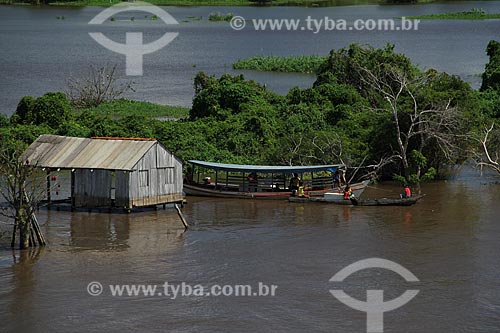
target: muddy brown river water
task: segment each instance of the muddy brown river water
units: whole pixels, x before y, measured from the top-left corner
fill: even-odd
[[[300,204],[277,201],[230,200],[191,198],[183,211],[193,228],[184,234],[174,209],[118,214],[40,210],[38,217],[51,244],[43,250],[19,253],[4,247],[0,252],[0,320],[3,332],[85,332],[89,331],[256,332],[362,332],[366,331],[366,314],[348,307],[333,297],[328,290],[340,287],[353,297],[365,301],[367,289],[383,289],[386,300],[396,298],[408,289],[419,289],[419,294],[403,307],[384,314],[384,332],[496,332],[500,330],[500,223],[500,185],[494,183],[495,177],[481,177],[469,169],[449,181],[423,185],[422,190],[428,195],[413,207],[349,207],[320,204]],[[165,282],[175,285],[200,285],[206,288],[216,285],[277,285],[275,296],[169,296],[159,293],[152,296],[112,296],[109,285],[144,284],[163,286]],[[420,280],[409,284],[398,274],[382,269],[368,269],[353,274],[340,284],[328,281],[332,276],[346,266],[359,260],[374,257],[383,258],[402,264]],[[385,184],[366,190],[365,196],[397,194],[400,188]],[[87,289],[90,282],[100,282],[104,289],[99,296],[91,296]]]

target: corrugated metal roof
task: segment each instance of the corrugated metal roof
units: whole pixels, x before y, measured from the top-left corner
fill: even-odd
[[[207,162],[195,160],[189,160],[188,162],[192,164],[215,170],[220,170],[238,172],[250,172],[273,173],[300,173],[307,172],[330,171],[334,171],[338,168],[344,166],[341,164],[324,165],[306,166],[278,166],[256,165],[222,164],[224,163]]]
[[[139,141],[79,138],[50,135],[41,135],[36,141],[31,144],[23,155],[23,160],[27,160],[30,164],[39,167],[69,169],[99,169],[122,170],[132,170],[137,163],[157,141]]]

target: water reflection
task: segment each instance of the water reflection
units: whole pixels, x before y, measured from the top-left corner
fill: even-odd
[[[11,301],[8,305],[9,312],[14,313],[32,313],[35,306],[32,301],[33,295],[37,287],[37,276],[35,268],[35,265],[43,252],[43,248],[38,247],[27,250],[15,251],[11,251],[12,257],[12,272],[10,281],[11,288],[9,293],[12,297]],[[26,332],[34,329],[34,323],[30,321],[19,320],[15,324],[14,329],[22,332]]]
[[[129,214],[116,211],[111,212],[83,211],[72,212],[67,209],[59,210],[51,209],[41,209],[37,214],[41,227],[53,244],[68,246],[71,251],[81,251],[85,250],[100,251],[139,251],[148,247],[167,246],[183,239],[183,230],[182,225],[174,209],[159,210],[147,209]]]
[[[343,209],[343,217],[345,221],[349,221],[351,218],[351,208],[349,207],[342,207]]]
[[[121,216],[117,217],[111,214],[91,214],[82,213],[78,214],[73,214],[71,221],[71,225],[70,246],[77,249],[112,250],[116,250],[125,249],[129,247],[128,243],[130,230],[130,219],[126,216]]]
[[[409,224],[411,224],[412,219],[412,215],[410,211],[406,211],[405,214],[404,221],[407,226],[409,226]]]

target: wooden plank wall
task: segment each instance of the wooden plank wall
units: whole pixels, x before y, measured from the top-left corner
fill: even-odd
[[[115,173],[115,206],[118,207],[128,208],[132,206],[131,205],[129,194],[129,188],[130,172],[126,171],[116,170]]]
[[[155,144],[136,165],[136,171],[130,172],[130,178],[129,197],[133,206],[145,206],[179,201],[182,200],[182,186],[183,182],[182,175],[182,164],[171,154],[158,144]]]
[[[107,207],[111,206],[111,193],[110,193],[112,177],[112,171],[108,170],[93,170],[93,172],[88,169],[77,169],[75,172],[75,182],[74,187],[75,207]]]

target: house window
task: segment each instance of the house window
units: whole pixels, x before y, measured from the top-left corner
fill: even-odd
[[[149,171],[147,170],[143,170],[139,171],[139,187],[149,187]]]

